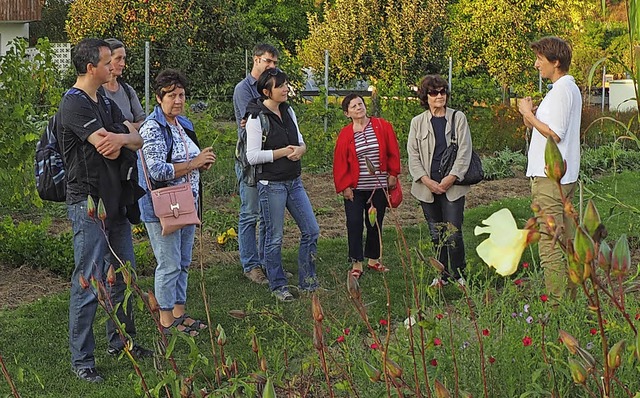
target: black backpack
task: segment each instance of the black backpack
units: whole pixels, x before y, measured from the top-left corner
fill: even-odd
[[[64,202],[66,198],[66,187],[65,170],[57,138],[57,113],[50,118],[44,132],[36,145],[35,160],[35,171],[36,189],[41,199],[56,202]]]
[[[251,186],[256,186],[256,168],[261,166],[260,165],[256,166],[252,165],[248,162],[246,153],[247,147],[247,139],[246,128],[243,128],[238,139],[235,152],[235,156],[241,167],[242,178],[246,185]],[[265,114],[261,110],[258,115],[261,124],[262,132],[262,143],[264,144],[269,133],[270,126],[269,121]]]

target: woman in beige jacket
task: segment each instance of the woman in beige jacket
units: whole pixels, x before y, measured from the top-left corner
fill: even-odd
[[[453,184],[463,180],[469,166],[472,150],[471,135],[465,115],[446,106],[449,94],[447,81],[438,75],[428,75],[423,78],[418,89],[418,96],[425,111],[412,119],[407,146],[409,170],[413,180],[411,194],[419,200],[428,224],[438,259],[445,267],[445,279],[435,278],[431,286],[440,286],[447,283],[447,279],[454,280],[461,284],[465,283],[462,272],[465,266],[465,254],[462,230],[465,196],[470,190],[469,186]],[[448,175],[442,175],[440,168],[440,161],[444,152],[451,142],[453,117],[455,116],[455,136],[459,148],[453,168]]]

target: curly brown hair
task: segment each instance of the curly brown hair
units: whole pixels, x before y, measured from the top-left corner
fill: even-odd
[[[444,88],[447,90],[447,98],[446,96],[447,103],[449,97],[448,84],[446,80],[439,75],[428,75],[422,78],[418,88],[418,97],[420,101],[421,106],[426,109],[429,109],[428,101],[428,97],[429,91],[436,90]]]

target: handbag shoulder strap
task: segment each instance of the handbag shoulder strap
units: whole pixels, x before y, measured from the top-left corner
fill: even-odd
[[[147,186],[150,191],[152,190],[152,186],[148,174],[148,169],[145,160],[142,148],[138,150],[145,179]],[[179,126],[178,129],[185,148],[186,156],[186,162],[189,162],[189,151],[187,143],[184,137],[184,133],[182,131],[182,126]],[[190,184],[190,172],[187,172],[187,178]],[[170,127],[168,133],[171,134]]]
[[[454,110],[452,118],[451,140],[452,143],[457,143],[456,121],[456,115],[458,111],[459,110]]]

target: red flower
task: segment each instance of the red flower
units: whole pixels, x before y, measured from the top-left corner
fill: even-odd
[[[340,336],[335,340],[339,343],[343,343],[345,341],[345,337],[346,336],[342,335]]]
[[[439,313],[435,315],[436,319],[440,320],[443,319],[444,315],[440,313]]]
[[[371,349],[375,350],[379,348],[378,344],[376,343],[372,343],[370,346]]]
[[[529,263],[527,262],[523,262],[522,265],[523,268],[527,268],[529,267]]]
[[[488,360],[490,361],[488,362],[492,364],[496,361],[495,357],[491,356],[490,356]]]
[[[543,293],[540,297],[541,301],[543,302],[547,302],[548,300],[548,295],[544,294]]]
[[[345,328],[343,332],[344,332],[344,335],[348,335],[350,334],[350,330],[349,328]]]
[[[437,338],[436,339],[435,337],[433,341],[435,346],[440,346],[442,343],[441,339]]]
[[[635,320],[640,320],[640,313],[637,313],[635,316]]]
[[[382,326],[386,326],[388,325],[388,321],[385,319],[381,319],[379,322],[380,325]]]
[[[532,340],[531,337],[527,336],[525,336],[522,340],[524,346],[530,346],[532,344]]]
[[[490,335],[490,331],[487,329],[483,329],[482,332],[483,336],[488,336]]]
[[[437,367],[438,363],[436,359],[435,358],[431,360],[430,363],[431,365],[435,367],[436,365]]]
[[[597,329],[595,328],[591,328],[590,331],[589,331],[591,335],[596,335],[597,333]]]
[[[520,286],[523,282],[523,281],[520,277],[518,280],[517,278],[514,282],[515,285]]]

